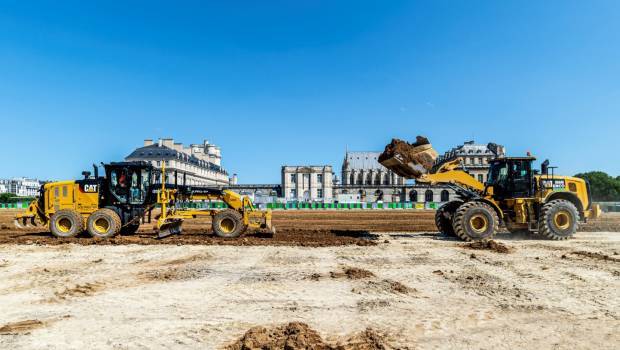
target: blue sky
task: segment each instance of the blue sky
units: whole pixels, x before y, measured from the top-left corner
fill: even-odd
[[[93,162],[121,160],[146,138],[172,137],[187,144],[206,138],[222,147],[224,166],[244,183],[279,182],[281,164],[332,164],[339,170],[347,146],[349,150],[380,150],[394,137],[413,139],[418,134],[427,135],[440,152],[466,140],[503,143],[513,156],[530,151],[541,158],[549,158],[565,174],[598,169],[620,176],[619,136],[620,125],[620,1],[362,1],[181,1],[175,2],[139,1],[0,1],[0,117],[3,133],[0,142],[0,177],[31,176],[46,179],[75,178]]]

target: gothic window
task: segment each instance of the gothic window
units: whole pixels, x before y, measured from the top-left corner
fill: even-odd
[[[448,202],[449,200],[449,192],[446,190],[442,190],[441,195],[441,202]]]
[[[368,173],[367,177],[367,181],[365,182],[369,185],[372,185],[373,183],[373,179],[372,181],[373,175],[372,173]]]
[[[355,175],[353,174],[350,175],[349,185],[354,185],[355,183]]]
[[[418,194],[416,190],[411,190],[409,194],[409,200],[412,202],[417,202],[418,198]]]
[[[425,201],[428,202],[433,202],[434,198],[434,195],[432,190],[427,190],[425,193]]]
[[[359,185],[363,185],[363,174],[361,173],[359,173],[358,178],[357,184]]]

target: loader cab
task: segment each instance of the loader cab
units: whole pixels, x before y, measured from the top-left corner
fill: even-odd
[[[494,197],[500,200],[514,198],[528,198],[533,196],[534,192],[534,173],[532,169],[532,165],[535,160],[535,157],[505,157],[495,159],[491,161],[486,185],[492,187]]]
[[[106,174],[105,180],[105,184],[108,189],[110,204],[117,205],[140,205],[144,204],[149,195],[152,177],[152,165],[145,162],[122,162],[120,163],[112,163],[104,165]]]

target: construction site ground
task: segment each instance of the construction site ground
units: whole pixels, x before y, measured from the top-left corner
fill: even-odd
[[[21,232],[12,227],[13,211],[0,211],[0,349],[169,348],[239,349],[258,340],[273,341],[296,334],[295,344],[315,348],[369,349],[376,348],[461,348],[500,349],[507,348],[615,349],[620,342],[620,232],[620,215],[610,214],[585,226],[572,240],[556,242],[529,235],[514,237],[502,232],[492,244],[470,244],[436,234],[431,211],[356,211],[346,212],[285,211],[273,213],[278,233],[272,238],[256,233],[234,241],[216,238],[205,228],[209,220],[190,220],[184,224],[185,234],[156,241],[151,224],[144,224],[137,235],[99,241],[86,237],[58,241],[43,229]]]

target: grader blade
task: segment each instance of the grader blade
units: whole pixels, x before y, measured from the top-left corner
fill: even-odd
[[[17,229],[25,229],[27,223],[25,222],[26,218],[15,218],[14,220],[14,224]]]
[[[158,234],[158,238],[160,239],[168,237],[172,235],[181,234],[182,232],[182,224],[183,220],[179,219],[166,220],[166,221],[159,225]]]
[[[14,224],[16,228],[21,229],[25,229],[34,228],[38,226],[36,222],[35,217],[19,217],[14,219]]]

